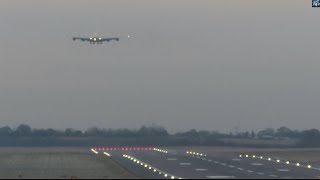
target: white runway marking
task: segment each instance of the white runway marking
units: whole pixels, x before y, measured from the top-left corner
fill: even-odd
[[[207,171],[209,169],[202,169],[198,168],[200,169],[194,169],[197,171]]]
[[[207,178],[212,179],[226,179],[235,178],[235,176],[206,176]]]
[[[206,158],[202,158],[202,160],[206,160]]]
[[[258,166],[262,166],[264,164],[258,163],[251,163],[251,165]]]
[[[279,177],[276,175],[268,175],[271,177]]]
[[[221,163],[221,165],[226,166],[226,165],[227,164]]]
[[[208,161],[211,162],[213,161],[209,159]]]
[[[247,172],[251,173],[255,172],[251,170],[247,170]]]
[[[214,161],[215,164],[216,162],[216,164],[220,162]]]
[[[232,159],[232,161],[241,161],[241,159]]]
[[[278,171],[285,172],[289,172],[291,170],[287,169],[277,169]]]
[[[264,173],[260,172],[257,173],[260,175],[264,175]]]
[[[236,168],[239,170],[243,170],[243,168]]]
[[[228,167],[233,168],[235,167],[231,165]]]
[[[178,159],[176,158],[169,158],[166,160],[171,161],[176,161]]]
[[[180,163],[180,165],[191,165],[191,163]]]

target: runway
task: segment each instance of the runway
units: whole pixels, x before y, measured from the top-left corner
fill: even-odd
[[[245,154],[241,157],[237,156],[223,157],[203,156],[171,151],[170,150],[166,153],[154,150],[142,151],[132,151],[109,151],[110,157],[101,154],[106,151],[99,151],[99,154],[105,158],[111,158],[132,173],[142,178],[150,178],[187,179],[191,178],[200,179],[231,179],[235,178],[266,179],[293,178],[320,178],[320,171],[316,168],[310,168],[294,165],[296,164],[290,164],[282,163],[265,159],[245,157]]]

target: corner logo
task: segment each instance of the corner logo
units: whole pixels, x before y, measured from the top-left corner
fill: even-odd
[[[312,7],[320,7],[320,0],[312,0]]]

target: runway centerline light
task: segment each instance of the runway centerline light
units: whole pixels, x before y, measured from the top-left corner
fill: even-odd
[[[300,166],[300,164],[298,163],[295,165]]]
[[[311,168],[311,165],[309,165],[306,167]]]
[[[289,164],[291,162],[287,161],[286,160],[286,164]]]

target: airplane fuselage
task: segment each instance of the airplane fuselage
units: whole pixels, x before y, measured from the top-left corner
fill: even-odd
[[[119,38],[118,37],[110,38],[93,37],[88,38],[73,37],[74,42],[76,40],[80,40],[84,42],[85,41],[89,41],[90,44],[101,44],[105,41],[110,42],[108,41],[116,40],[114,41],[119,41]]]

